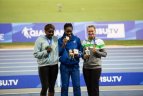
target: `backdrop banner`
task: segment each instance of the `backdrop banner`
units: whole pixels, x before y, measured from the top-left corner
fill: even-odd
[[[100,86],[113,86],[130,85],[143,85],[143,73],[141,72],[132,72],[128,73],[102,73],[101,77],[100,78]],[[8,89],[25,88],[37,88],[41,87],[40,80],[39,81],[39,76],[37,75],[21,75],[19,76],[0,76],[0,89]],[[80,80],[81,86],[86,86],[84,80],[82,72],[80,75]],[[56,83],[56,87],[60,87],[61,83],[60,78],[58,78]],[[70,82],[70,86],[72,86],[71,80]]]
[[[13,32],[12,29],[13,31],[12,24],[9,23],[5,24],[7,23],[3,24],[5,23],[1,24],[0,22],[0,42],[12,42],[12,34]]]
[[[95,25],[96,27],[96,34],[97,38],[100,38],[106,40],[143,40],[143,21],[122,21],[118,22],[74,22],[72,23],[74,28],[73,33],[77,36],[82,40],[86,39],[87,35],[86,31],[86,27],[89,25]],[[44,26],[49,22],[45,23],[16,23],[0,24],[0,42],[35,42],[35,41],[40,35],[44,35],[45,34],[43,28],[44,30]],[[52,23],[56,28],[55,32],[55,36],[59,37],[58,38],[62,36],[64,32],[63,27],[65,23]]]

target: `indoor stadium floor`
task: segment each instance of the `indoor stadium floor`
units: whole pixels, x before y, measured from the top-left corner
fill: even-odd
[[[100,91],[100,96],[143,96],[143,90],[137,90],[135,91]],[[30,94],[26,93],[28,94],[11,94],[3,95],[5,94],[1,95],[0,96],[40,96],[39,93],[28,93]],[[87,93],[88,92],[83,91],[85,92],[82,91],[82,96],[88,96]],[[60,96],[60,92],[56,92],[55,95],[56,96]],[[69,96],[73,96],[73,92],[69,92]]]
[[[143,51],[143,47],[134,47],[128,48],[107,48],[108,53],[109,53],[107,58],[105,59],[103,59],[103,73],[112,72],[112,73],[119,72],[142,72],[143,70],[142,64],[143,60],[142,57]],[[37,68],[36,61],[33,57],[32,52],[33,52],[31,48],[30,50],[1,50],[0,53],[0,76],[20,76],[32,74],[32,75],[37,74]],[[124,86],[100,86],[100,96],[143,96],[143,85],[128,86],[126,85]],[[39,94],[40,92],[40,88],[35,88],[31,89],[29,88],[25,89],[20,88],[18,89],[0,89],[0,96],[40,96]],[[82,95],[80,96],[88,96],[87,93],[86,87],[81,87],[82,93],[81,91]],[[55,96],[60,96],[60,87],[56,87],[55,92],[56,90]],[[70,88],[69,91],[69,96],[73,96],[72,88]],[[21,61],[24,59],[22,58],[27,58],[27,63],[24,62],[26,61]],[[116,61],[119,61],[112,65],[112,66],[109,64],[111,64]],[[135,59],[131,59],[135,57],[139,57]],[[125,62],[125,59],[127,59],[129,60]],[[25,64],[24,67],[22,63],[23,63]],[[132,57],[131,54],[134,54]],[[134,68],[134,67],[136,67],[135,71]],[[110,65],[110,66],[105,66],[108,65]],[[27,67],[30,66],[32,67]],[[35,71],[30,71],[33,70]],[[16,51],[16,55],[15,53]],[[115,54],[115,58],[114,56]]]

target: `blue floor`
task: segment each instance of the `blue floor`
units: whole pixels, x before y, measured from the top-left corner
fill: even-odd
[[[137,90],[135,91],[102,91],[100,92],[100,96],[143,96],[143,90],[139,90],[141,91]],[[35,93],[32,93],[28,94],[14,94],[4,95],[0,95],[1,96],[41,96],[39,94]],[[82,92],[82,96],[88,96],[87,93],[88,92]],[[60,96],[60,93],[56,92],[58,93],[55,93],[55,96]],[[73,96],[73,93],[71,92],[69,92],[69,96]]]

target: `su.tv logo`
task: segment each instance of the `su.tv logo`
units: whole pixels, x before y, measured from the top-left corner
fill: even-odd
[[[22,34],[27,38],[37,37],[41,35],[44,35],[44,32],[41,30],[34,30],[31,28],[24,27],[22,31]]]

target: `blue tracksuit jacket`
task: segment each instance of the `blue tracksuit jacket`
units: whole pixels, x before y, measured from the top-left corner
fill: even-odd
[[[61,63],[62,64],[78,64],[79,62],[79,60],[82,55],[83,48],[82,47],[80,39],[76,36],[72,35],[71,38],[67,43],[65,47],[66,48],[62,48],[63,40],[64,39],[66,35],[64,34],[61,38],[60,37],[58,41],[59,51],[59,58],[60,56],[59,60]],[[69,56],[69,51],[71,48],[72,50],[75,49],[79,50],[79,55],[76,57],[74,59]]]

